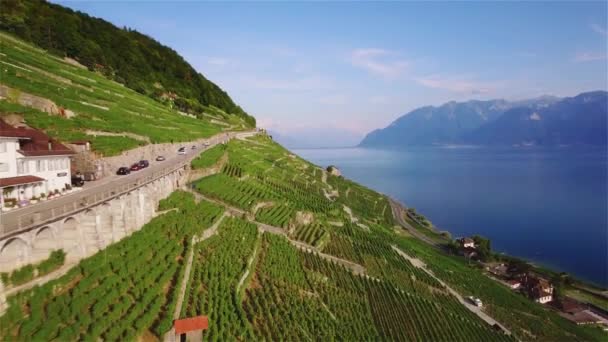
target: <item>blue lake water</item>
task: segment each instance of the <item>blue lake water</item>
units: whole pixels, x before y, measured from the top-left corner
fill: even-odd
[[[329,149],[293,149],[295,153],[321,166],[337,165],[346,177],[393,197],[424,214],[440,229],[450,231],[454,237],[477,234],[489,237],[495,250],[522,257],[552,268],[564,271],[604,286],[608,286],[608,249],[607,150],[598,148],[527,148],[421,147],[398,151],[391,151],[355,148]]]

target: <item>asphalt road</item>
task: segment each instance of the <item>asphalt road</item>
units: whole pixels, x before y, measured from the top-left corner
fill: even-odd
[[[46,212],[54,208],[58,209],[81,202],[83,198],[110,190],[118,186],[137,182],[144,179],[148,176],[152,175],[157,171],[161,171],[165,168],[173,166],[183,162],[192,160],[202,152],[212,147],[229,139],[225,133],[220,133],[208,139],[209,147],[197,146],[197,149],[191,150],[192,143],[183,143],[186,148],[186,155],[178,155],[176,150],[174,155],[168,155],[164,156],[167,160],[159,162],[154,160],[150,160],[150,166],[142,170],[130,172],[131,174],[122,176],[118,175],[109,176],[96,181],[88,182],[79,190],[56,198],[35,204],[5,212],[0,214],[0,238],[12,233],[19,228],[19,217],[29,217],[38,212]],[[242,136],[249,136],[252,132],[243,132],[239,133],[234,133],[230,138]],[[133,164],[139,160],[132,160]]]
[[[403,217],[404,209],[402,205],[389,198],[390,203],[393,215],[399,224],[412,235],[417,238],[425,242],[430,245],[435,247],[439,247],[439,243],[431,239],[420,232],[409,224]]]

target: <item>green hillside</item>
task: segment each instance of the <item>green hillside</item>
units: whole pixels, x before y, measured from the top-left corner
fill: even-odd
[[[91,140],[93,149],[107,156],[119,153],[137,146],[152,143],[187,141],[210,136],[225,129],[236,130],[246,129],[250,125],[241,117],[228,114],[216,107],[206,107],[204,115],[188,116],[167,105],[140,94],[116,82],[109,80],[103,75],[75,65],[4,33],[0,33],[0,86],[9,87],[5,98],[0,100],[0,115],[17,114],[23,115],[28,125],[45,130],[50,135],[62,141],[81,139]],[[43,112],[44,108],[19,100],[24,96],[35,95],[40,103],[49,100],[46,107],[54,107],[54,113]],[[122,136],[92,136],[96,133],[107,133],[122,134]]]
[[[210,157],[196,162],[201,167],[224,162],[219,172],[194,182],[189,192],[177,191],[159,205],[159,210],[173,209],[155,218],[138,232],[83,261],[65,276],[44,285],[9,298],[10,309],[0,320],[0,340],[128,340],[161,338],[170,328],[182,282],[187,282],[179,317],[209,315],[209,328],[203,335],[204,341],[311,340],[486,341],[537,340],[542,341],[600,341],[606,336],[599,328],[577,326],[489,278],[460,258],[447,255],[415,239],[393,224],[387,199],[380,194],[339,177],[324,176],[321,169],[292,154],[264,135],[245,140],[233,140],[224,148],[211,151]],[[473,295],[483,299],[485,312],[510,329],[514,336],[508,336],[496,330],[460,303],[448,287],[464,296]],[[212,228],[218,222],[217,234],[194,244],[192,237]],[[192,257],[191,273],[185,277],[186,263]]]
[[[236,105],[226,92],[199,73],[176,52],[145,35],[127,28],[121,29],[106,21],[41,0],[3,0],[0,13],[0,29],[14,34],[27,41],[31,42],[57,56],[74,58],[83,65],[104,75],[128,87],[162,102],[166,102],[183,111],[198,115],[206,111],[206,107],[213,106],[244,119],[250,127],[255,127],[255,119]]]

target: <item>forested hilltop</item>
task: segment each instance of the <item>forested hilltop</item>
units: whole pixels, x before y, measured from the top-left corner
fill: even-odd
[[[0,29],[10,32],[27,41],[31,42],[56,55],[75,59],[81,64],[137,91],[163,102],[169,102],[180,110],[199,115],[205,110],[205,106],[214,106],[228,113],[243,117],[249,125],[255,126],[255,118],[249,115],[231,99],[225,91],[199,73],[176,52],[145,35],[129,28],[121,29],[106,21],[57,5],[38,0],[2,0],[0,14]]]

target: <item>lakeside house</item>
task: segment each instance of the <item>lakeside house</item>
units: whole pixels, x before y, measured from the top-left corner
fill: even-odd
[[[521,286],[521,281],[514,279],[512,279],[507,281],[507,284],[508,282],[510,288],[515,290],[520,288]]]
[[[476,257],[478,253],[475,245],[475,241],[473,239],[466,237],[464,237],[456,240],[459,244],[459,253],[465,257],[469,259]]]
[[[17,206],[24,206],[60,193],[71,188],[71,166],[70,157],[75,153],[67,147],[38,130],[22,125],[12,126],[0,119],[0,190],[0,208],[5,211]]]
[[[523,280],[525,290],[529,297],[536,302],[543,304],[553,301],[553,292],[554,288],[547,280],[536,276],[526,275]]]
[[[461,248],[465,249],[470,248],[475,249],[475,242],[473,239],[466,237],[464,237],[457,240],[460,244]]]

